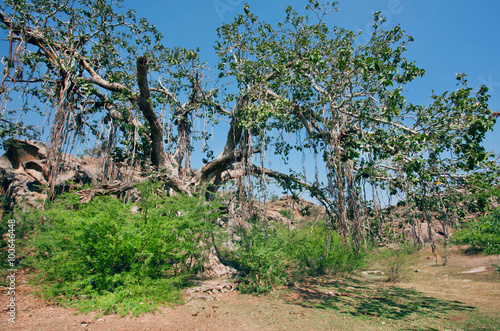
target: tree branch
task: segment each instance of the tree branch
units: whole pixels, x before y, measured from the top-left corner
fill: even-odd
[[[81,79],[97,85],[107,90],[115,92],[122,92],[128,93],[132,95],[131,100],[135,100],[137,96],[132,93],[129,88],[128,88],[122,84],[118,83],[111,83],[105,80],[97,74],[83,57],[80,61],[85,70],[92,76],[90,77],[82,77]]]
[[[269,169],[254,165],[255,164],[248,164],[246,169],[241,168],[239,169],[232,169],[224,171],[221,175],[221,183],[225,183],[225,182],[239,178],[249,173],[254,174],[260,175],[264,175],[275,179],[279,181],[289,181],[294,182],[305,188],[306,190],[310,192],[312,196],[318,199],[325,207],[332,208],[334,204],[324,193],[324,192],[320,190],[318,186],[311,184],[299,179],[294,176],[285,174]]]

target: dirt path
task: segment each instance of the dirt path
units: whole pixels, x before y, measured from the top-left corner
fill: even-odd
[[[101,318],[94,318],[94,314],[79,314],[76,310],[48,304],[35,297],[33,288],[27,284],[30,276],[19,272],[16,287],[16,298],[17,302],[16,323],[8,323],[7,299],[7,288],[1,288],[0,305],[0,330],[297,330],[418,330],[423,329],[446,330],[474,330],[474,323],[478,323],[478,330],[487,325],[489,330],[500,330],[500,273],[493,269],[492,264],[500,265],[500,257],[451,255],[447,265],[436,264],[430,253],[424,251],[414,265],[409,280],[395,285],[365,280],[361,277],[346,279],[324,279],[303,284],[287,290],[283,289],[266,296],[259,297],[232,292],[219,294],[214,301],[194,300],[184,305],[164,308],[154,314],[146,314],[139,317],[108,315]],[[484,316],[489,319],[483,322],[478,316]],[[472,318],[473,322],[466,322]]]

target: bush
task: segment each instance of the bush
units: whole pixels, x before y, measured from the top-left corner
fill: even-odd
[[[263,226],[256,221],[250,229],[241,228],[236,231],[241,238],[237,249],[227,253],[227,259],[236,265],[238,269],[245,273],[245,279],[239,286],[239,290],[244,293],[262,293],[269,292],[273,287],[281,285],[286,281],[285,266],[285,257],[277,231],[273,228]]]
[[[387,277],[387,281],[396,281],[400,280],[404,277],[407,270],[411,259],[411,255],[417,251],[416,247],[408,242],[403,242],[399,243],[396,243],[384,248],[380,249],[377,256]]]
[[[470,245],[475,249],[480,249],[487,254],[500,254],[500,206],[490,214],[468,223],[461,230],[454,232],[452,239],[455,244],[466,245]]]
[[[239,229],[238,234],[241,239],[236,250],[226,252],[226,259],[237,265],[246,275],[245,281],[240,285],[240,291],[250,293],[257,293],[268,292],[274,287],[281,285],[289,281],[301,280],[306,276],[311,276],[323,274],[327,272],[351,272],[359,267],[363,260],[363,256],[354,254],[344,247],[339,236],[334,232],[330,245],[330,252],[326,254],[325,245],[325,227],[319,224],[312,229],[306,227],[290,230],[281,226],[266,226],[255,221],[249,229]]]
[[[282,216],[288,218],[288,219],[292,219],[292,210],[290,209],[283,209],[279,211]]]
[[[74,204],[77,196],[69,194],[49,205],[43,213],[45,223],[32,241],[33,254],[31,260],[34,267],[39,270],[44,286],[44,293],[48,296],[69,302],[75,300],[82,310],[100,310],[104,313],[118,312],[124,314],[129,312],[138,313],[155,310],[156,304],[176,300],[176,289],[186,284],[190,277],[201,267],[206,247],[199,244],[207,241],[211,235],[213,221],[217,214],[213,205],[201,203],[195,198],[180,196],[162,198],[156,194],[158,185],[146,184],[141,187],[141,200],[137,203],[138,213],[131,213],[132,204],[125,204],[113,197],[97,197],[87,204]]]
[[[282,229],[280,232],[284,245],[284,249],[289,265],[289,269],[295,278],[300,279],[306,276],[320,275],[328,272],[343,273],[349,273],[359,268],[363,260],[363,255],[354,253],[348,250],[343,244],[341,237],[335,232],[332,233],[330,244],[330,250],[327,254],[325,246],[325,227],[321,223],[312,228],[308,227],[300,227],[292,231]]]

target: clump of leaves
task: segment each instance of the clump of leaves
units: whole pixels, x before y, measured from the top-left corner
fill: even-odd
[[[136,205],[137,212],[131,213],[132,205],[111,197],[98,197],[88,204],[74,204],[75,195],[70,194],[50,204],[43,213],[46,222],[32,241],[33,252],[31,258],[33,266],[40,271],[40,279],[46,296],[75,305],[84,311],[99,310],[103,313],[141,313],[154,310],[158,304],[175,301],[179,298],[178,289],[187,284],[190,278],[202,265],[205,247],[199,243],[206,242],[211,234],[213,221],[217,214],[214,204],[202,203],[196,198],[179,195],[174,197],[162,197],[157,185],[148,183],[140,187],[142,194]]]
[[[490,214],[473,221],[466,223],[465,227],[454,233],[453,238],[454,243],[462,245],[471,245],[473,249],[480,249],[487,254],[500,254],[500,207],[498,207]]]
[[[295,229],[291,229],[278,225],[263,224],[256,220],[249,229],[240,228],[237,233],[240,239],[236,250],[225,252],[226,259],[237,265],[246,275],[244,280],[239,286],[240,291],[248,293],[261,293],[270,291],[272,288],[291,281],[300,280],[307,276],[313,276],[333,272],[347,273],[359,268],[363,262],[363,255],[351,252],[343,245],[340,237],[337,233],[332,234],[330,242],[330,251],[325,250],[325,228],[323,224],[317,224],[312,227],[299,227]]]

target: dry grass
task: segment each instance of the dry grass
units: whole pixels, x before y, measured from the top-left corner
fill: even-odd
[[[281,288],[269,295],[260,297],[230,293],[218,296],[218,301],[191,300],[188,304],[175,307],[165,307],[159,313],[142,315],[136,318],[129,316],[124,318],[114,315],[105,316],[100,319],[94,319],[92,314],[77,314],[74,310],[46,304],[32,296],[33,289],[22,282],[29,280],[29,275],[20,275],[20,283],[17,296],[19,305],[18,317],[16,325],[6,325],[6,316],[0,316],[2,329],[9,330],[58,330],[77,328],[81,330],[458,330],[500,330],[500,273],[493,268],[491,264],[500,264],[500,256],[466,255],[455,249],[450,252],[447,265],[443,266],[440,260],[436,262],[430,250],[425,249],[415,256],[407,280],[395,284],[380,280],[367,279],[360,276],[345,278],[326,277],[311,279],[292,288]],[[480,267],[485,267],[485,271],[474,273],[462,273]],[[5,307],[7,295],[1,295],[0,304]],[[380,266],[375,263],[369,268],[376,271]]]

